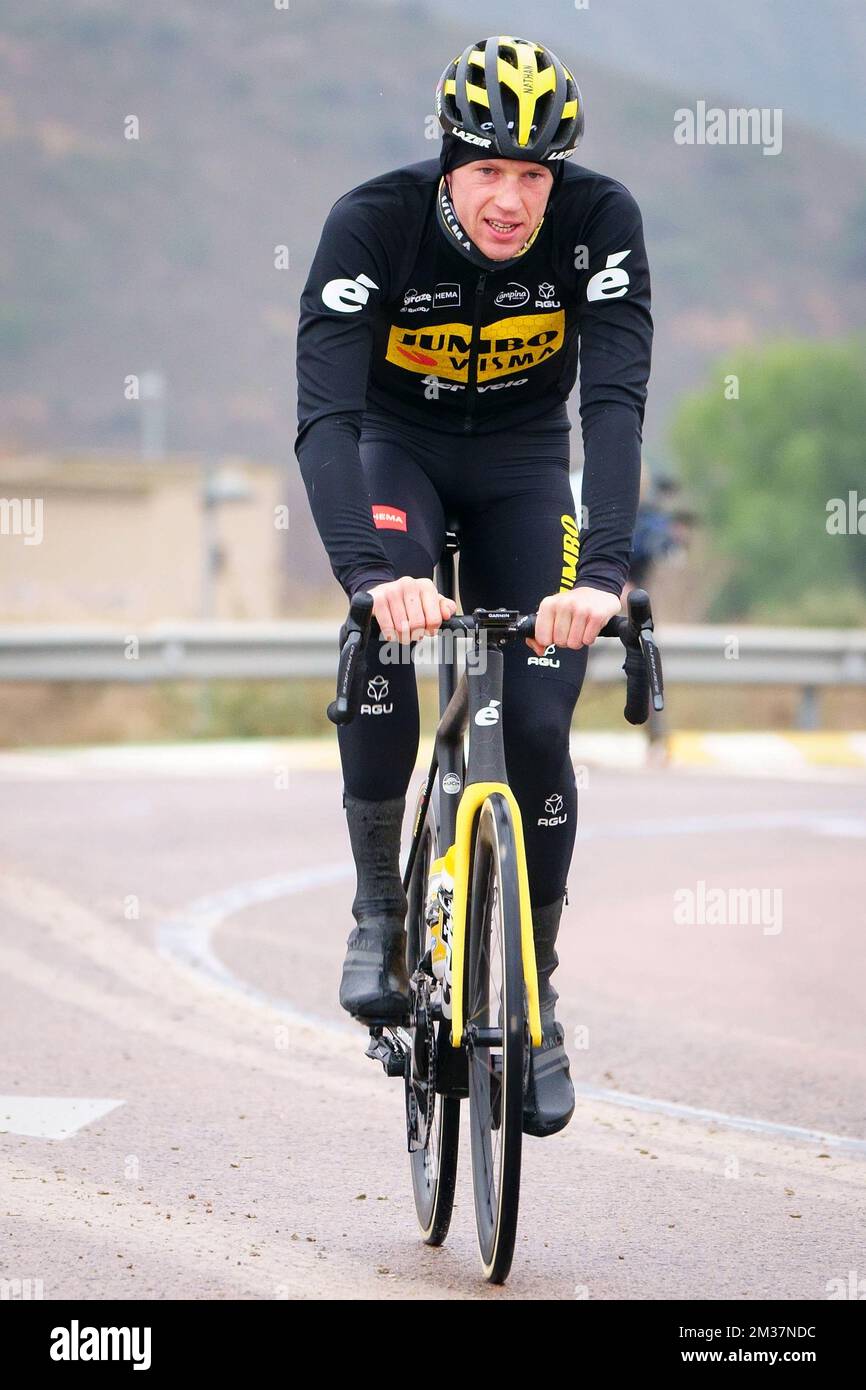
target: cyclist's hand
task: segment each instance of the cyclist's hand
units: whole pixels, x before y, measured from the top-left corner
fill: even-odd
[[[408,642],[436,632],[444,619],[453,616],[457,609],[456,601],[440,595],[432,579],[403,576],[402,578],[373,586],[368,590],[374,600],[373,614],[379,625],[382,636],[386,641]]]
[[[605,624],[621,611],[621,600],[613,594],[586,586],[581,586],[573,590],[545,597],[539,606],[534,639],[525,639],[537,656],[543,655],[546,647],[552,645],[575,649],[592,644]]]

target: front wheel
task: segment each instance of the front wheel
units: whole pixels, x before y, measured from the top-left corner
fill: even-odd
[[[526,1022],[516,836],[509,802],[498,792],[486,798],[479,813],[474,843],[467,931],[467,966],[464,1035],[468,1054],[470,1134],[477,1234],[484,1273],[489,1282],[503,1283],[511,1268],[517,1228],[521,1161]]]

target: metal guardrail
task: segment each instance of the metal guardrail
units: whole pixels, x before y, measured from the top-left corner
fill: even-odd
[[[136,632],[117,628],[0,626],[0,681],[146,682],[170,680],[336,678],[339,620],[260,623],[164,623]],[[793,685],[807,689],[828,686],[866,686],[866,632],[858,630],[673,625],[657,628],[667,683]],[[606,682],[621,680],[622,650],[612,643],[599,643],[589,651],[592,680]],[[422,679],[434,675],[433,642],[420,643],[415,664]]]

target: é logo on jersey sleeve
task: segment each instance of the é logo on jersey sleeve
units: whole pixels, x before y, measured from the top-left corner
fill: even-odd
[[[593,301],[622,297],[628,292],[629,276],[627,270],[617,268],[624,259],[631,254],[630,249],[625,251],[608,255],[605,269],[595,274],[589,281],[587,287],[587,301]]]
[[[378,285],[362,272],[355,280],[347,278],[336,278],[329,281],[322,290],[322,300],[327,307],[343,313],[355,313],[360,311],[369,300],[369,289],[379,289]]]

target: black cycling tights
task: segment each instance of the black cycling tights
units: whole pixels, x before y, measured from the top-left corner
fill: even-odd
[[[499,434],[463,438],[423,431],[382,415],[367,414],[359,445],[371,502],[379,516],[379,536],[399,576],[432,577],[443,546],[447,520],[457,519],[461,533],[458,580],[460,612],[480,606],[535,611],[544,597],[574,586],[575,507],[570,483],[567,416],[562,412],[541,422]],[[514,641],[504,649],[503,734],[508,777],[522,814],[532,904],[545,905],[563,894],[574,845],[577,810],[576,782],[569,752],[570,725],[586,668],[587,649],[548,648],[542,665],[524,641]],[[381,639],[371,641],[367,649],[363,703],[368,709],[338,733],[345,792],[360,799],[381,800],[406,795],[417,757],[419,737],[419,710],[414,664],[380,662]]]

